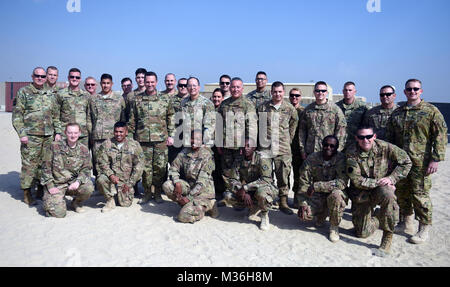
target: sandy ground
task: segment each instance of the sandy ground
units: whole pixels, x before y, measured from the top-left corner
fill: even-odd
[[[247,221],[246,212],[224,207],[219,208],[221,215],[216,219],[208,217],[194,224],[182,224],[175,220],[179,207],[164,196],[165,203],[159,205],[152,203],[142,206],[135,203],[129,208],[118,207],[110,213],[104,214],[100,211],[105,199],[96,192],[86,203],[87,213],[79,214],[69,210],[65,219],[48,218],[44,216],[41,201],[36,207],[29,207],[23,203],[19,182],[20,165],[19,140],[11,124],[11,113],[0,112],[0,128],[2,136],[0,174],[0,266],[193,266],[245,266],[249,267],[288,266],[450,266],[450,219],[448,209],[450,205],[450,170],[448,161],[441,164],[439,173],[433,176],[432,198],[434,206],[434,220],[430,241],[422,245],[413,245],[407,242],[408,234],[395,234],[391,256],[383,257],[373,256],[373,249],[378,247],[381,241],[382,231],[378,231],[368,239],[358,239],[353,234],[350,211],[346,210],[341,227],[341,240],[333,245],[328,239],[328,223],[324,228],[316,229],[312,223],[301,223],[295,215],[288,216],[278,211],[270,211],[271,230],[260,232],[257,223]]]

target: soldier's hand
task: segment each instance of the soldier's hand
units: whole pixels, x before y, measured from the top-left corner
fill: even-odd
[[[181,196],[181,197],[178,201],[178,202],[180,206],[184,206],[186,204],[190,202],[190,200],[186,197]]]
[[[117,176],[113,175],[112,174],[109,178],[112,183],[114,184],[118,184],[119,182],[119,178]]]
[[[250,195],[248,194],[244,194],[243,199],[244,203],[246,207],[251,208],[253,205],[253,201]]]
[[[80,185],[81,184],[77,181],[75,181],[75,182],[71,184],[68,188],[70,191],[74,191],[78,189]]]
[[[315,192],[314,187],[312,184],[308,189],[307,192],[308,197],[312,197],[312,196],[314,193]]]
[[[123,185],[122,189],[122,193],[129,193],[130,189],[131,188],[127,185]]]
[[[166,142],[167,147],[168,146],[172,146],[174,143],[174,139],[172,137],[168,137],[167,141]]]
[[[437,172],[438,168],[438,162],[434,161],[431,161],[428,166],[426,175],[428,176],[429,175]]]
[[[379,187],[380,186],[393,185],[393,184],[390,178],[387,177],[379,179],[377,183]]]
[[[24,145],[28,144],[29,139],[28,138],[26,135],[25,137],[21,137],[20,140],[21,144],[25,144]]]
[[[182,187],[180,182],[177,182],[175,185],[174,194],[176,199],[177,197],[177,199],[180,198],[182,195]]]
[[[53,195],[57,194],[58,192],[59,194],[59,189],[55,187],[54,187],[50,189],[49,188],[49,193]]]
[[[311,221],[312,219],[311,210],[309,206],[300,206],[298,210],[298,217],[303,221]]]
[[[60,141],[62,138],[60,134],[56,134],[54,138],[54,141]]]

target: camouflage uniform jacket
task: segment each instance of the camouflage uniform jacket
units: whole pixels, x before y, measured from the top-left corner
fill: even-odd
[[[129,120],[130,114],[131,112],[132,104],[137,94],[142,93],[137,89],[134,90],[126,95],[125,99],[125,103],[126,107],[125,112],[127,123]]]
[[[397,104],[394,104],[393,108],[389,109],[383,108],[383,106],[381,105],[372,108],[366,112],[363,122],[366,125],[373,127],[374,131],[377,135],[377,139],[386,140],[385,133],[388,120],[393,112],[398,106]]]
[[[161,142],[166,141],[168,137],[174,137],[175,131],[175,125],[174,110],[171,101],[168,100],[158,92],[154,95],[148,96],[145,91],[136,96],[132,104],[132,107],[128,124],[130,134],[135,134],[135,139],[139,142]]]
[[[77,180],[80,184],[85,184],[90,180],[92,165],[88,147],[79,142],[78,141],[74,148],[70,148],[65,140],[62,140],[57,142],[53,142],[51,146],[51,152],[45,153],[43,161],[43,172],[41,180],[41,185],[46,185],[48,189],[62,185],[71,184]]]
[[[359,100],[355,99],[352,104],[345,104],[344,100],[338,101],[336,104],[342,111],[345,117],[347,125],[346,132],[346,147],[354,142],[354,137],[356,133],[358,127],[363,121],[365,113],[368,109],[365,103]]]
[[[48,84],[47,82],[45,83],[44,84],[44,89],[50,91],[50,93],[54,95],[60,91],[60,89],[55,83],[55,86],[51,88]]]
[[[239,178],[231,178],[232,191],[235,193],[243,187],[247,191],[256,191],[260,187],[266,185],[273,185],[272,172],[272,159],[264,153],[258,152],[260,151],[255,151],[249,161],[245,156],[239,168],[238,173],[233,173],[239,176]]]
[[[101,94],[97,94],[96,96],[91,98],[90,104],[90,108],[92,124],[92,136],[93,140],[101,140],[108,139],[113,137],[113,127],[116,122],[125,120],[125,103],[123,98],[120,94],[112,93],[105,97]]]
[[[220,106],[218,112],[222,116],[223,122],[223,132],[224,148],[237,150],[245,145],[244,139],[242,139],[242,134],[247,138],[252,138],[257,143],[258,121],[256,111],[253,103],[244,97],[242,96],[236,99],[231,97],[223,101]],[[227,137],[227,127],[230,134],[228,135],[229,139]]]
[[[429,165],[430,160],[437,161],[444,161],[447,143],[447,127],[443,116],[435,106],[422,100],[417,106],[408,106],[406,103],[395,110],[388,121],[386,132],[386,139],[390,142],[398,146],[407,152],[411,159],[414,166],[420,167]]]
[[[259,92],[256,90],[253,91],[247,94],[246,97],[249,100],[254,104],[255,108],[255,110],[258,110],[259,106],[272,98],[270,88],[268,88],[266,87],[263,92]]]
[[[61,90],[56,94],[56,98],[58,105],[60,117],[61,125],[61,129],[56,132],[60,134],[64,133],[65,126],[69,123],[78,123],[81,128],[81,133],[80,137],[84,137],[88,136],[91,132],[92,126],[91,115],[89,109],[89,97],[87,93],[80,89],[79,91],[73,91],[68,87]]]
[[[298,114],[298,117],[299,121],[297,125],[297,129],[296,129],[294,137],[291,144],[291,148],[292,154],[299,154],[299,131],[300,127],[299,125],[302,113],[303,113],[304,109],[304,107],[299,104],[296,110]]]
[[[315,192],[324,193],[330,193],[334,190],[344,190],[348,184],[348,177],[346,173],[346,159],[344,153],[338,152],[330,161],[326,161],[323,159],[322,150],[309,155],[305,161],[301,169],[299,182],[301,187],[299,193],[300,198],[303,199],[302,206],[306,202],[308,198],[306,194],[307,191],[312,184]]]
[[[347,167],[347,173],[351,181],[350,187],[353,189],[362,190],[370,190],[378,187],[377,181],[382,178],[387,177],[391,180],[394,185],[400,180],[406,178],[411,168],[412,163],[406,152],[398,147],[390,143],[381,140],[375,139],[372,147],[370,151],[366,152],[360,149],[359,145],[355,143],[350,146],[346,153],[347,159],[346,165]]]
[[[340,108],[334,104],[328,102],[320,106],[319,104],[313,103],[307,106],[302,114],[299,124],[299,142],[300,152],[308,155],[314,152],[321,151],[321,144],[324,137],[329,135],[333,135],[337,137],[340,143],[338,151],[344,149],[346,130],[346,120]]]
[[[190,95],[182,99],[181,105],[183,121],[183,124],[190,124],[190,130],[199,129],[203,131],[203,142],[208,144],[208,146],[212,146],[214,142],[214,133],[216,125],[216,120],[215,109],[213,103],[208,99],[200,95],[192,102]]]
[[[179,95],[181,94],[177,94],[172,97],[172,102],[175,114],[182,111],[182,103],[183,99],[184,99],[189,96],[187,95],[183,97]]]
[[[142,148],[138,142],[130,138],[125,139],[121,148],[119,148],[118,143],[114,137],[103,142],[99,149],[97,159],[97,169],[99,173],[107,176],[108,178],[112,175],[118,176],[121,182],[129,186],[133,186],[141,179],[144,168],[144,164],[145,160]]]
[[[189,147],[186,147],[180,152],[172,163],[169,172],[169,177],[174,184],[178,183],[181,179],[186,181],[190,187],[190,195],[193,196],[210,196],[214,197],[214,185],[212,177],[212,173],[215,169],[215,165],[213,157],[209,149],[202,147],[196,151]]]
[[[270,147],[260,147],[261,150],[270,150],[273,156],[284,155],[291,155],[291,145],[297,129],[298,121],[298,113],[294,107],[288,102],[283,99],[278,109],[273,104],[272,100],[269,100],[260,105],[258,109],[259,125],[262,125],[261,121],[266,118],[265,122],[267,123],[267,139],[270,143]],[[271,128],[279,129],[276,131]]]
[[[56,98],[48,90],[42,89],[39,90],[35,88],[33,84],[31,84],[22,88],[18,91],[13,103],[12,123],[20,138],[28,135],[45,136],[52,136],[56,131],[60,129],[60,123]]]

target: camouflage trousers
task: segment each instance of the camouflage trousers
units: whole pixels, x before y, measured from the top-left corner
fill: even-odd
[[[92,151],[93,170],[94,177],[98,175],[97,166],[97,154],[98,150],[102,144],[105,140],[106,139],[101,139],[103,140],[93,140]]]
[[[194,195],[190,194],[191,188],[188,182],[181,180],[180,181],[182,188],[182,195],[190,201],[182,207],[178,215],[178,221],[185,223],[193,223],[200,220],[204,217],[205,213],[212,209],[214,205],[215,201],[215,196],[212,184],[202,189],[199,193]],[[174,191],[175,187],[174,183],[170,179],[164,183],[162,188],[165,193],[171,200],[175,201]]]
[[[275,175],[277,180],[277,185],[279,192],[279,196],[287,196],[289,192],[290,186],[289,181],[289,177],[291,170],[292,155],[281,155],[273,158],[273,162],[275,167],[274,170]]]
[[[260,211],[267,212],[272,205],[272,203],[278,200],[278,192],[277,188],[273,185],[269,184],[259,186],[257,189],[247,191],[252,198],[254,204]],[[231,192],[224,192],[224,199],[228,205],[238,208],[246,208],[244,202],[237,198],[235,194]]]
[[[157,188],[161,188],[165,180],[166,173],[168,160],[168,150],[167,146],[165,142],[158,142],[154,143],[142,142],[140,144],[142,148],[145,158],[145,163],[142,178],[143,187],[146,192],[150,192],[151,186],[153,185]]]
[[[344,211],[348,201],[347,195],[341,190],[336,189],[329,193],[317,192],[313,193],[311,198],[307,197],[307,202],[311,210],[311,214],[319,220],[317,221],[324,221],[329,215],[330,224],[335,226],[339,226],[343,216]],[[300,202],[305,198],[298,198]]]
[[[244,158],[241,148],[235,150],[233,149],[229,149],[223,148],[222,163],[222,167],[223,175],[222,173],[223,180],[225,184],[225,191],[232,192],[233,184],[232,186],[231,179],[234,178],[239,178],[238,173],[239,168]]]
[[[129,192],[122,192],[123,185],[124,187],[123,182],[118,182],[117,186],[111,183],[110,179],[106,175],[102,174],[97,177],[96,184],[99,191],[105,198],[107,200],[113,197],[117,197],[119,205],[123,207],[127,207],[131,206],[134,198],[134,193],[133,186],[129,186]]]
[[[27,189],[31,188],[34,182],[40,183],[42,172],[42,162],[44,155],[44,153],[50,151],[51,145],[53,140],[53,136],[42,136],[28,135],[28,144],[21,144],[20,151],[21,149],[21,156],[22,166],[21,170],[20,181],[21,189]]]
[[[69,184],[65,184],[57,186],[54,186],[59,189],[59,193],[55,194],[50,194],[46,186],[44,189],[43,207],[47,215],[58,218],[62,218],[66,216],[67,209],[65,199],[64,201],[64,196],[67,195],[73,196],[75,201],[82,202],[89,199],[94,190],[94,186],[90,180],[86,183],[80,185],[76,191],[72,191],[68,190]]]
[[[295,195],[297,194],[300,189],[300,185],[299,181],[300,177],[300,169],[303,163],[303,161],[300,154],[298,153],[293,153],[292,158],[292,169],[294,180],[293,187],[293,191]]]
[[[407,216],[415,213],[415,218],[420,222],[424,224],[431,225],[432,223],[432,204],[430,194],[432,184],[431,180],[431,176],[425,176],[427,167],[419,167],[413,166],[410,171],[406,179],[401,180],[396,186],[396,194],[400,208],[400,214]]]
[[[399,207],[396,201],[397,200],[393,188],[388,186],[382,186],[369,191],[349,190],[349,196],[352,202],[352,221],[356,231],[356,235],[359,237],[365,238],[369,236],[379,228],[385,231],[394,232],[394,228],[399,218]],[[375,217],[372,213],[377,205],[381,206],[379,212]]]

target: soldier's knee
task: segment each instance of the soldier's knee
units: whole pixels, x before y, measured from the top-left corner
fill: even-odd
[[[47,217],[62,218],[64,218],[65,217],[67,212],[66,208],[61,205],[55,206],[46,206],[45,202],[44,204],[44,208]]]
[[[174,190],[174,186],[172,182],[172,181],[169,180],[163,183],[162,188],[165,194],[168,196],[172,194]]]

